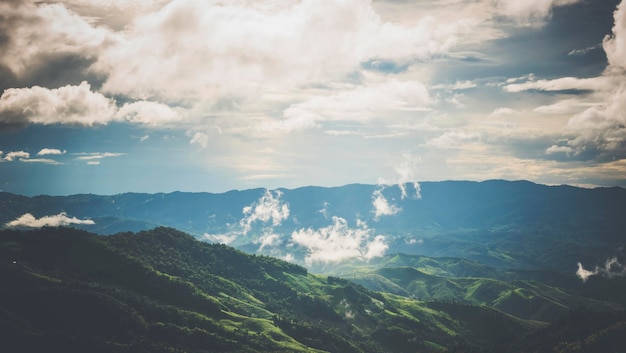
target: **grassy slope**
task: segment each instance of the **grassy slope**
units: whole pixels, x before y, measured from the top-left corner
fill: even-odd
[[[437,351],[446,347],[498,347],[501,341],[473,334],[474,324],[460,318],[468,310],[483,312],[481,308],[452,305],[445,310],[436,310],[418,301],[390,294],[374,293],[343,279],[313,275],[301,267],[264,256],[251,256],[225,246],[202,243],[185,234],[167,228],[158,228],[153,231],[102,237],[71,229],[46,229],[29,232],[3,231],[0,235],[0,275],[4,282],[0,290],[0,328],[6,337],[5,346],[24,352],[40,351],[52,345],[69,352],[76,351],[106,352],[311,351],[371,352],[382,351]],[[507,333],[507,340],[517,339],[534,328],[532,324],[493,312]]]

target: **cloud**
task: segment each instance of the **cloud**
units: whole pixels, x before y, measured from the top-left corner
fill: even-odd
[[[26,159],[30,158],[30,154],[28,152],[22,151],[14,151],[6,154],[3,160],[9,162],[17,160]]]
[[[61,155],[66,153],[66,151],[65,150],[46,148],[42,148],[37,154],[38,156],[53,155]]]
[[[405,112],[428,111],[430,106],[433,102],[426,87],[422,83],[415,81],[401,81],[391,80],[380,84],[364,85],[348,90],[326,96],[316,96],[302,102],[293,104],[283,111],[284,120],[278,121],[270,121],[261,128],[268,131],[283,131],[287,132],[303,130],[312,128],[325,121],[336,121],[367,122],[375,119],[388,120],[391,112]]]
[[[478,141],[480,140],[480,135],[474,133],[456,130],[446,132],[440,136],[426,141],[426,145],[442,149],[460,148],[467,143]]]
[[[571,50],[568,54],[568,56],[582,56],[586,54],[591,51],[599,48],[599,45],[594,45],[596,46],[592,46],[581,49],[577,49]]]
[[[99,93],[91,91],[91,86],[84,80],[79,86],[68,85],[63,87],[52,89],[36,86],[29,88],[12,88],[5,90],[0,98],[0,126],[22,127],[32,123],[45,125],[56,124],[68,124],[90,126],[97,124],[106,124],[112,117],[116,109],[114,101],[105,97]]]
[[[603,42],[603,48],[607,56],[609,65],[602,76],[596,78],[605,82],[605,86],[600,94],[602,100],[600,104],[588,108],[572,117],[568,122],[567,127],[570,131],[574,132],[578,135],[569,141],[569,145],[579,153],[590,150],[596,150],[599,154],[611,159],[616,156],[623,156],[626,152],[624,145],[626,138],[626,26],[626,3],[622,0],[614,14],[614,24],[611,35],[606,36]]]
[[[374,208],[374,219],[377,220],[382,216],[388,216],[398,214],[402,209],[394,205],[390,205],[388,201],[382,193],[383,189],[382,188],[374,191],[372,198],[373,198],[372,205]]]
[[[600,77],[585,78],[565,77],[552,80],[533,80],[522,83],[512,83],[504,86],[505,91],[513,93],[531,90],[546,91],[565,91],[570,90],[593,91],[599,91],[603,90],[615,80],[611,77],[600,76]]]
[[[36,86],[28,88],[12,88],[5,90],[0,98],[0,127],[24,127],[29,124],[40,124],[44,125],[63,124],[86,126],[102,125],[115,121],[122,121],[150,126],[161,126],[181,120],[180,113],[166,105],[158,102],[140,101],[125,104],[118,110],[115,100],[106,97],[102,94],[91,90],[91,85],[84,80],[78,86],[70,85],[52,89]]]
[[[382,235],[377,235],[372,239],[373,231],[363,222],[358,222],[357,228],[350,228],[346,220],[340,217],[332,217],[333,224],[327,227],[320,228],[315,230],[310,228],[294,231],[291,236],[291,242],[297,245],[304,246],[307,250],[307,254],[305,258],[305,262],[310,265],[316,263],[335,263],[347,259],[356,258],[368,260],[377,257],[382,256],[388,247],[385,242],[385,237]]]
[[[103,152],[94,152],[90,153],[80,152],[71,154],[77,156],[75,160],[86,161],[88,165],[99,165],[102,159],[107,158],[119,157],[127,154],[125,153]]]
[[[258,251],[262,251],[266,246],[273,246],[280,239],[279,235],[271,232],[266,232],[255,242],[260,245]]]
[[[224,244],[228,245],[229,244],[236,240],[237,236],[236,234],[212,234],[204,233],[203,238],[207,241]]]
[[[195,132],[191,140],[190,139],[190,144],[196,144],[200,146],[202,148],[207,148],[208,146],[209,141],[209,137],[206,133],[202,132]]]
[[[39,228],[48,226],[53,227],[65,226],[73,224],[86,225],[92,225],[96,223],[92,220],[87,219],[85,220],[81,220],[74,217],[68,217],[66,213],[63,212],[57,215],[45,216],[38,219],[31,214],[27,213],[10,222],[6,223],[6,226],[11,228],[18,227]]]
[[[432,86],[431,89],[436,89],[455,90],[464,90],[474,88],[478,86],[474,83],[468,80],[464,81],[457,81],[453,84],[440,84]]]
[[[499,14],[506,16],[515,20],[520,24],[528,24],[542,23],[545,18],[550,16],[554,7],[570,5],[581,1],[583,0],[535,0],[529,1],[507,0],[495,0],[494,2]]]
[[[552,145],[546,149],[545,154],[548,154],[564,153],[568,155],[574,151],[571,147],[567,146]]]
[[[626,70],[626,2],[622,1],[618,6],[614,14],[614,25],[612,29],[612,34],[605,37],[603,41],[603,48],[607,56],[610,69],[622,71]]]
[[[254,96],[260,88],[273,89],[297,87],[312,83],[342,80],[365,62],[376,60],[403,62],[429,58],[447,51],[460,40],[469,24],[465,21],[450,23],[439,23],[431,16],[416,20],[410,25],[387,22],[378,15],[370,1],[364,0],[300,1],[283,6],[277,11],[264,11],[261,6],[239,2],[211,2],[187,0],[174,0],[158,10],[138,17],[118,39],[104,49],[93,68],[107,77],[103,87],[104,92],[126,95],[135,99],[154,99],[171,102],[212,98],[215,103],[221,98],[231,96]]]
[[[136,102],[124,104],[117,112],[115,115],[116,120],[121,120],[141,124],[153,126],[161,126],[170,123],[176,122],[181,120],[179,113],[178,113],[167,105],[161,103],[148,101],[136,101]]]
[[[53,165],[59,165],[64,164],[52,159],[38,158],[34,158],[36,159],[20,159],[20,162],[29,163],[39,163]]]
[[[578,269],[576,275],[584,282],[586,282],[588,278],[592,276],[599,275],[610,278],[620,276],[626,276],[626,266],[618,261],[617,257],[613,257],[606,261],[603,267],[596,266],[593,270],[588,270],[584,268],[582,264],[578,261]]]
[[[260,222],[264,224],[270,223],[274,227],[280,225],[282,221],[288,218],[290,212],[288,205],[281,202],[282,192],[277,190],[273,194],[270,190],[266,190],[264,194],[257,202],[250,206],[246,206],[243,210],[244,218],[239,223],[243,230],[243,234],[248,233],[251,229],[253,223]]]
[[[0,52],[0,65],[4,65],[18,78],[27,76],[49,62],[64,57],[71,57],[78,59],[94,60],[100,51],[114,37],[110,31],[104,28],[94,27],[88,18],[84,18],[69,10],[62,3],[54,3],[18,1],[0,2],[0,11],[3,15],[3,20],[0,26],[0,36],[10,40],[3,40]]]
[[[520,113],[520,112],[514,109],[506,107],[501,107],[496,109],[489,114],[489,116],[494,117],[504,117],[516,115]]]
[[[401,198],[404,199],[408,197],[407,185],[412,185],[414,192],[413,198],[420,199],[421,197],[421,189],[416,177],[416,174],[418,169],[417,165],[421,160],[418,158],[414,158],[410,153],[403,155],[404,161],[395,167],[394,169],[398,176],[397,180],[397,184],[401,191]]]

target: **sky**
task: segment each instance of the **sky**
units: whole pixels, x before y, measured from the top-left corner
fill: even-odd
[[[207,1],[181,0],[43,1],[1,0],[0,13],[0,190],[25,195],[51,194],[195,191],[222,192],[234,189],[345,185],[350,183],[387,184],[414,181],[507,179],[582,186],[626,186],[626,4],[616,0],[393,0],[377,1],[355,0],[257,0]]]

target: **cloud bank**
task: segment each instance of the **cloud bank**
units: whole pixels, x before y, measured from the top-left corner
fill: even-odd
[[[57,215],[46,216],[39,218],[34,217],[31,213],[27,213],[10,222],[6,223],[6,227],[13,228],[18,227],[39,228],[48,226],[49,227],[54,227],[65,226],[74,224],[83,225],[93,225],[96,223],[92,220],[87,219],[85,220],[81,220],[75,217],[68,217],[66,213],[63,212]]]

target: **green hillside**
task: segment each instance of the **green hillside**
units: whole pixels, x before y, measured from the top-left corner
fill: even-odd
[[[102,237],[79,230],[59,228],[45,228],[29,232],[5,231],[0,232],[0,323],[4,347],[9,347],[11,352],[41,352],[53,347],[58,351],[71,352],[319,352],[458,352],[521,351],[510,342],[523,342],[527,335],[547,329],[545,324],[521,319],[487,307],[444,301],[422,301],[385,292],[375,292],[341,278],[311,274],[305,268],[269,257],[249,255],[227,246],[203,243],[186,234],[167,228]],[[611,328],[621,321],[609,320]]]

